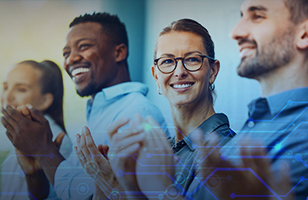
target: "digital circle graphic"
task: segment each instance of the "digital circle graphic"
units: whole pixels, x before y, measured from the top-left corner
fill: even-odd
[[[298,135],[298,139],[300,142],[304,142],[307,141],[307,135],[304,133],[302,133]]]
[[[209,178],[209,179],[206,183],[209,188],[214,189],[218,188],[220,186],[221,180],[219,176],[215,174],[213,176]]]
[[[160,168],[161,171],[164,172],[166,171],[166,166],[165,165],[161,165]]]
[[[77,192],[81,195],[86,195],[89,191],[89,186],[85,183],[80,183],[77,187]]]
[[[165,192],[166,196],[170,199],[177,199],[181,194],[180,190],[179,185],[175,184],[171,184],[173,185],[169,185],[166,189]]]
[[[88,161],[85,165],[84,167],[85,173],[89,175],[89,176],[96,175],[99,171],[99,167],[97,163],[93,161]]]
[[[112,160],[113,159],[117,156],[116,155],[113,151],[109,151],[108,154],[108,158]]]
[[[111,200],[120,200],[121,199],[121,195],[120,195],[119,191],[115,190],[113,190],[110,195],[109,198]]]
[[[184,183],[186,179],[186,177],[183,173],[179,172],[175,174],[174,178],[179,185],[180,183],[180,185]]]
[[[285,157],[291,158],[293,156],[293,152],[291,150],[287,150],[289,151],[286,151],[285,155],[287,156]]]

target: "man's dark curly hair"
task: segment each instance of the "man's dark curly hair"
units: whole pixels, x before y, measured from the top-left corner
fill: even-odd
[[[95,13],[95,12],[92,14],[85,14],[75,18],[69,25],[70,29],[71,27],[80,23],[89,22],[96,22],[100,24],[101,24],[103,33],[112,41],[115,45],[124,44],[126,45],[128,50],[128,41],[127,32],[125,26],[125,24],[120,21],[117,15],[112,15],[108,13],[104,12],[105,13]]]

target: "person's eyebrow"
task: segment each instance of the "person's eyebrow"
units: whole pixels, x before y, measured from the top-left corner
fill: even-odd
[[[16,86],[26,86],[30,88],[33,87],[29,84],[25,83],[17,83]]]
[[[249,13],[250,12],[257,11],[267,11],[268,9],[263,6],[259,5],[260,6],[252,6],[248,8]]]
[[[75,42],[77,44],[82,41],[85,40],[94,40],[91,38],[82,38],[78,40]],[[63,50],[68,49],[70,48],[66,46],[63,48]]]
[[[163,54],[159,57],[175,57],[175,55],[166,53],[164,54]]]
[[[193,52],[188,52],[184,54],[184,57],[192,54],[197,53],[202,55],[202,53],[198,51],[191,51]]]

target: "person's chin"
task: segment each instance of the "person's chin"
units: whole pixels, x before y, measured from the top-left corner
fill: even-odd
[[[83,97],[90,96],[94,94],[95,94],[95,85],[89,83],[88,85],[82,86],[76,85],[76,91],[79,96]]]

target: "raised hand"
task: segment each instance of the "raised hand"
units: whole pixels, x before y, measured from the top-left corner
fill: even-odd
[[[89,130],[87,127],[83,127],[81,135],[77,134],[77,147],[74,148],[78,156],[80,162],[85,171],[94,181],[96,185],[95,192],[94,196],[98,198],[102,198],[101,195],[104,194],[104,198],[112,195],[112,189],[118,187],[118,183],[114,174],[111,168],[109,161],[99,150],[96,146]],[[107,151],[108,147],[100,146],[101,151]]]
[[[43,170],[40,164],[36,158],[30,155],[26,155],[16,148],[15,149],[16,155],[19,163],[21,167],[26,174],[33,174],[41,170]],[[33,121],[34,119],[31,114],[31,110],[28,108],[32,106],[27,105],[29,106],[21,105],[23,106],[18,106],[16,109],[18,112],[28,119]],[[60,132],[62,133],[58,134],[54,142],[55,146],[59,149],[61,145],[63,139],[65,135],[65,132]]]
[[[17,111],[8,105],[6,108],[2,108],[3,117],[1,117],[1,121],[6,129],[6,133],[12,144],[24,154],[31,155],[49,155],[49,147],[55,147],[52,141],[52,134],[49,125],[48,121],[44,118],[43,114],[34,108],[30,108],[32,120]]]
[[[139,151],[138,161],[139,163],[136,168],[138,184],[143,193],[149,198],[153,197],[153,195],[157,195],[157,198],[162,199],[169,199],[170,194],[175,195],[179,192],[173,178],[174,176],[177,159],[174,155],[173,151],[169,142],[166,137],[165,133],[152,117],[148,116],[145,121],[144,127],[145,135],[145,139],[143,143],[142,150]],[[178,198],[179,199],[183,198],[180,195]]]
[[[140,199],[140,195],[143,196],[142,192],[140,192],[135,174],[136,170],[136,160],[138,156],[138,152],[142,144],[144,137],[143,126],[143,121],[142,117],[138,114],[136,114],[134,120],[130,122],[130,127],[125,129],[124,128],[120,129],[122,127],[126,125],[129,121],[129,119],[121,119],[115,122],[107,129],[111,139],[110,144],[109,157],[111,165],[113,172],[117,175],[117,179],[125,191],[130,192],[134,192]],[[132,196],[129,197],[132,198]]]
[[[217,140],[218,136],[214,133],[209,136],[209,140],[204,145],[199,141],[204,141],[202,137],[202,133],[199,133],[199,137],[196,133],[192,139],[199,147],[197,151],[198,157],[197,159],[202,161],[197,170],[198,175],[203,177],[202,185],[214,178],[220,181],[220,185],[212,191],[218,199],[232,199],[236,198],[251,199],[249,198],[266,200],[275,199],[293,199],[293,194],[285,195],[291,190],[288,174],[287,172],[279,173],[278,171],[280,177],[274,176],[275,172],[271,172],[271,164],[266,157],[266,149],[257,141],[252,141],[246,137],[238,144],[240,148],[240,152],[236,159],[236,163],[229,161],[225,154],[221,154]],[[281,191],[284,195],[277,194],[277,186],[278,184]],[[205,171],[204,169],[213,169],[209,171]],[[205,149],[201,147],[210,147]]]

